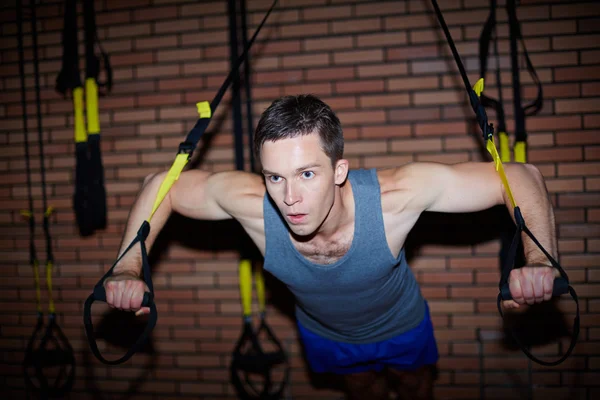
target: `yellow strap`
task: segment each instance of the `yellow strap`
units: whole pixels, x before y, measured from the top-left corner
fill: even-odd
[[[87,126],[87,130],[89,134],[97,134],[100,132],[99,119],[98,98],[98,94],[97,85],[95,78],[87,78],[85,82],[85,89]]]
[[[42,314],[41,299],[40,283],[39,274],[39,264],[37,260],[35,260],[33,264],[33,268],[34,280],[36,295],[37,311]]]
[[[149,222],[171,188],[175,181],[177,181],[183,169],[189,160],[190,156],[189,154],[182,153],[177,155],[171,167],[161,185],[157,194],[150,217],[148,219]],[[196,104],[198,113],[200,118],[211,118],[211,111],[210,104],[207,100]]]
[[[75,142],[78,143],[87,142],[87,135],[85,130],[83,110],[83,87],[78,87],[73,90],[74,115],[75,121],[74,120],[75,136]]]
[[[49,312],[53,314],[54,312],[55,314],[55,307],[52,294],[52,274],[53,266],[52,262],[47,262],[46,267],[46,282],[48,291],[49,299]]]
[[[509,162],[511,161],[511,157],[509,145],[509,140],[508,136],[506,132],[499,132],[500,149],[500,153],[502,162]]]
[[[514,146],[515,160],[517,162],[522,163],[526,163],[526,143],[521,141],[517,141]]]
[[[198,113],[200,118],[211,118],[212,112],[209,101],[203,101],[201,102],[196,103]]]
[[[241,260],[239,266],[239,281],[241,300],[243,309],[243,313],[244,317],[248,317],[252,315],[251,309],[251,305],[252,299],[251,295],[252,289],[252,266],[250,260]]]
[[[257,295],[259,306],[259,312],[264,314],[265,310],[265,303],[266,305],[265,296],[265,289],[263,276],[262,271],[262,266],[256,269],[254,276]]]
[[[28,210],[21,210],[20,213],[23,217],[27,218],[27,219],[32,217],[33,216],[32,212],[31,212]]]
[[[187,163],[189,159],[189,154],[178,154],[169,171],[162,183],[157,194],[153,208],[150,216],[147,221],[150,222],[150,220],[166,196],[168,192],[174,183],[179,177],[183,169]]]
[[[488,151],[492,156],[495,163],[495,169],[499,174],[502,182],[506,190],[508,196],[511,202],[513,209],[516,207],[516,204],[506,176],[504,170],[501,159],[494,144],[493,137],[492,137],[487,140],[486,147]],[[480,78],[474,86],[473,89],[479,98],[484,89],[484,79]]]

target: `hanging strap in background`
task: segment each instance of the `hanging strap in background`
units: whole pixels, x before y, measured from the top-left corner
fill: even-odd
[[[74,137],[76,158],[75,181],[75,188],[72,201],[80,236],[90,236],[94,231],[94,217],[91,203],[90,182],[88,174],[90,168],[88,139],[85,126],[84,111],[84,91],[80,75],[79,65],[77,11],[77,0],[65,0],[64,7],[64,22],[62,34],[62,42],[63,50],[61,70],[57,76],[55,89],[66,97],[68,92],[71,92],[73,100],[74,124]]]
[[[243,313],[243,326],[242,333],[233,350],[230,368],[231,380],[239,397],[244,400],[263,399],[275,400],[280,399],[289,377],[290,365],[286,354],[281,344],[272,331],[266,321],[266,304],[262,268],[257,268],[255,274],[255,282],[259,306],[260,322],[259,327],[255,332],[252,325],[252,262],[242,259],[239,265],[239,282]],[[281,365],[284,369],[283,377],[279,384],[274,384],[271,373],[273,369]],[[265,351],[259,342],[259,335],[263,332],[275,349],[274,351]],[[263,378],[254,383],[250,375],[259,375]]]
[[[483,106],[479,100],[479,96],[484,90],[483,80],[479,79],[476,85],[472,88],[459,55],[439,7],[437,0],[432,0],[436,15],[443,30],[465,86],[472,107],[483,134],[483,138],[486,143],[486,147],[492,156],[514,211],[515,222],[517,227],[509,253],[508,261],[502,270],[502,275],[499,285],[500,291],[497,301],[498,309],[502,317],[501,300],[510,300],[511,298],[508,282],[508,278],[513,267],[517,249],[522,239],[522,232],[526,233],[541,250],[551,263],[560,273],[561,277],[554,279],[553,296],[559,296],[568,292],[574,300],[577,306],[577,312],[574,322],[574,327],[570,345],[566,353],[559,360],[552,362],[547,362],[536,358],[527,350],[511,331],[513,336],[525,354],[534,361],[542,365],[549,366],[557,365],[564,361],[571,353],[576,343],[579,333],[580,322],[578,297],[574,289],[570,286],[567,274],[563,269],[543,247],[527,227],[519,208],[515,202],[499,156],[493,141],[493,127],[488,122],[487,115]]]
[[[28,118],[26,102],[23,44],[23,7],[21,1],[17,1],[17,12],[19,67],[21,86],[21,101],[23,116],[23,121],[29,209],[21,212],[29,221],[30,233],[30,260],[33,270],[36,298],[37,320],[36,325],[27,345],[23,362],[23,371],[27,392],[34,390],[38,392],[45,398],[56,398],[64,396],[72,389],[75,373],[75,360],[72,347],[57,323],[52,288],[52,277],[54,260],[49,219],[53,209],[47,205],[47,197],[41,105],[36,9],[35,1],[30,3],[33,58],[38,138],[38,143],[40,151],[40,162],[42,205],[44,210],[43,223],[43,230],[46,246],[46,266],[45,271],[48,296],[48,324],[42,336],[43,324],[43,313],[41,303],[39,268],[35,245],[35,228],[33,202],[31,186],[31,174],[28,131]],[[43,370],[48,367],[59,367],[58,373],[50,383]],[[29,372],[30,368],[34,368],[34,373],[37,379],[37,386],[32,379]],[[41,336],[39,346],[34,345]]]
[[[113,365],[125,362],[136,352],[140,349],[149,336],[157,321],[157,313],[153,297],[153,288],[150,267],[147,256],[145,241],[150,231],[150,221],[154,214],[181,173],[191,157],[198,143],[208,126],[215,112],[239,67],[244,60],[251,46],[277,3],[278,0],[274,0],[268,11],[241,55],[210,104],[206,101],[197,103],[199,118],[195,125],[188,134],[184,142],[180,144],[174,161],[159,189],[150,215],[147,220],[143,222],[134,239],[112,266],[94,287],[93,291],[85,302],[83,318],[88,341],[94,355],[103,363]],[[111,276],[116,265],[129,250],[139,242],[141,249],[143,278],[150,291],[144,294],[142,306],[150,307],[150,314],[147,326],[132,348],[122,357],[116,360],[110,361],[100,355],[96,342],[91,317],[91,306],[96,301],[106,302],[106,295],[104,287],[104,281]]]
[[[516,13],[516,5],[515,0],[507,0],[506,6],[507,10],[509,26],[510,45],[514,104],[515,124],[515,138],[514,153],[516,162],[526,163],[527,157],[527,136],[525,124],[525,117],[536,114],[543,107],[543,91],[541,83],[539,79],[527,52],[518,19]],[[523,49],[527,68],[537,87],[538,91],[536,99],[527,106],[523,107],[522,103],[517,40],[520,40]]]
[[[98,99],[98,87],[104,87],[108,93],[112,86],[112,72],[108,55],[100,48],[107,77],[106,83],[99,83],[100,61],[95,52],[95,46],[97,42],[97,34],[95,16],[94,1],[85,0],[83,5],[85,30],[85,58],[86,62],[85,81],[85,92],[89,158],[88,168],[89,196],[89,201],[92,212],[92,220],[93,230],[100,230],[106,228],[107,218],[106,193],[104,182],[104,171],[102,163]]]
[[[496,64],[496,78],[498,90],[498,100],[494,99],[483,93],[480,96],[480,100],[483,106],[494,108],[498,123],[498,127],[497,131],[499,140],[500,152],[500,157],[502,162],[507,162],[511,161],[509,145],[509,141],[506,128],[506,123],[502,91],[501,75],[497,42],[498,42],[496,23],[496,12],[497,0],[490,0],[490,13],[480,36],[479,45],[480,75],[484,81],[487,73],[487,66],[490,43],[493,39],[494,53]]]

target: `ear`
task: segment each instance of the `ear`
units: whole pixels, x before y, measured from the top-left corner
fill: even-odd
[[[348,160],[342,159],[337,161],[335,166],[334,173],[335,184],[338,185],[342,185],[345,181],[347,177],[349,165]]]

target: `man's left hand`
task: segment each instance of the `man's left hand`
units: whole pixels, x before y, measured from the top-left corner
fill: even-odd
[[[508,309],[518,308],[523,304],[531,305],[535,303],[539,303],[550,300],[552,298],[554,279],[560,276],[559,271],[553,267],[532,265],[514,269],[510,273],[508,280],[512,300],[506,300],[502,302],[503,306]]]

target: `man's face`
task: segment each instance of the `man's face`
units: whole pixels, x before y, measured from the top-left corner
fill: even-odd
[[[270,141],[265,142],[261,150],[261,162],[267,190],[274,201],[291,230],[297,235],[303,236],[312,234],[319,228],[333,206],[335,195],[335,187],[343,182],[346,177],[347,163],[344,159],[337,162],[335,170],[331,164],[331,160],[322,149],[320,139],[317,133],[279,140],[274,142]]]

